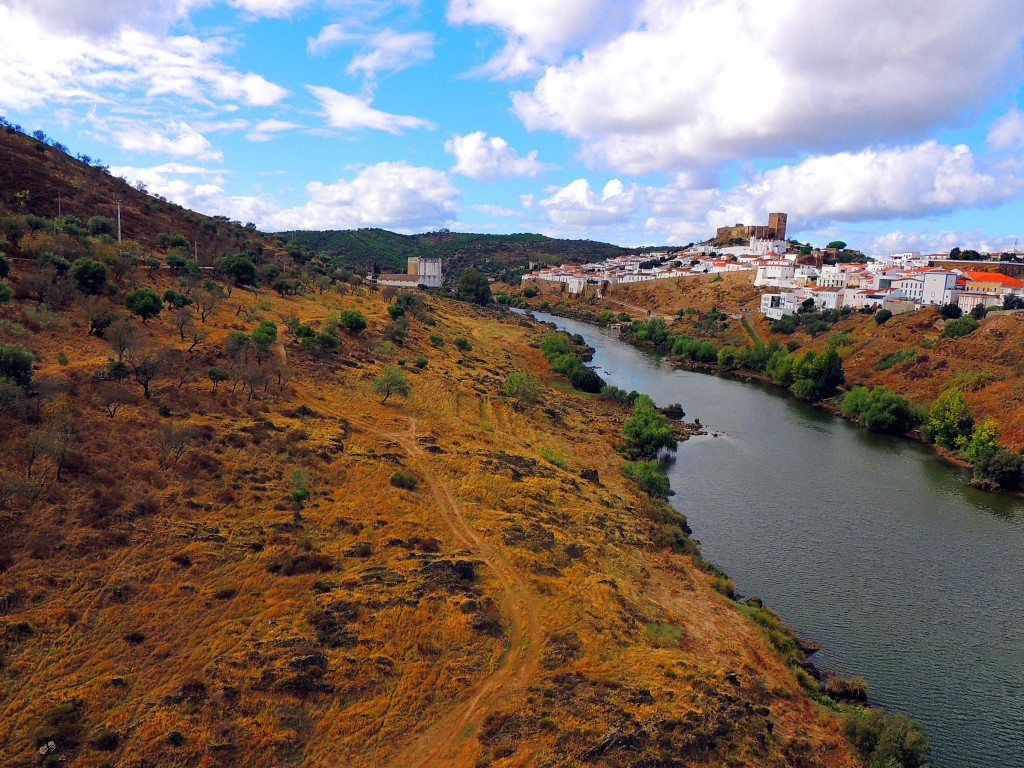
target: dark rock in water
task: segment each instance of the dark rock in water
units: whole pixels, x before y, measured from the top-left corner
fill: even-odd
[[[791,633],[794,641],[800,649],[807,657],[819,651],[824,647],[820,644],[800,637],[795,633]]]
[[[666,417],[677,420],[682,419],[686,416],[681,404],[676,404],[671,404],[659,409]]]
[[[596,484],[600,484],[599,475],[598,470],[585,468],[580,471],[580,477],[585,480],[589,481]]]

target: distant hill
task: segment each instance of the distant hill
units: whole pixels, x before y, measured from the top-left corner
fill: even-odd
[[[211,264],[224,254],[250,250],[260,252],[268,245],[280,243],[279,239],[256,232],[255,225],[246,226],[222,216],[203,215],[132,186],[124,179],[112,176],[100,162],[83,155],[73,156],[65,146],[50,139],[40,132],[29,136],[0,118],[0,215],[27,214],[53,219],[62,216],[76,216],[84,225],[93,215],[116,219],[116,200],[121,200],[122,237],[135,241],[148,250],[165,251],[170,238],[177,234],[188,240],[190,252],[198,254],[200,264]]]
[[[416,235],[403,235],[380,229],[360,229],[335,231],[292,231],[279,233],[288,240],[296,242],[314,252],[323,254],[337,265],[361,272],[369,272],[375,269],[386,272],[405,272],[408,257],[442,257],[446,276],[453,278],[470,265],[493,277],[516,283],[519,275],[528,270],[530,263],[585,263],[652,249],[631,249],[597,241],[558,239],[530,233],[503,235],[461,233],[444,230]]]

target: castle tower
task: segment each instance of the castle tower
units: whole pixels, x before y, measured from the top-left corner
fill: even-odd
[[[768,225],[769,229],[773,230],[775,239],[780,240],[786,240],[786,235],[787,221],[788,217],[786,213],[769,213],[768,220]]]

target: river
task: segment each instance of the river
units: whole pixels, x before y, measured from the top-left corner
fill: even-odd
[[[709,434],[682,443],[668,473],[675,492],[670,502],[686,515],[705,556],[728,572],[743,595],[758,595],[802,635],[825,646],[813,659],[822,668],[867,678],[872,702],[907,713],[922,726],[931,741],[933,768],[1024,768],[1024,503],[1019,498],[980,492],[967,485],[968,471],[943,461],[921,445],[899,438],[876,435],[793,399],[781,389],[712,375],[673,369],[666,361],[619,341],[614,333],[579,322],[536,313],[537,317],[584,336],[597,351],[592,362],[609,384],[649,394],[660,405],[681,402],[689,421],[698,417]]]

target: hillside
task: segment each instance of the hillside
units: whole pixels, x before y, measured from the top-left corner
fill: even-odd
[[[135,372],[153,349],[168,364],[155,366],[148,399],[136,379],[99,380],[121,337],[88,335],[90,303],[79,299],[41,316],[30,301],[2,305],[3,340],[28,346],[36,360],[32,386],[5,409],[0,554],[4,575],[0,737],[7,764],[126,765],[575,765],[723,765],[857,765],[838,735],[835,720],[817,709],[753,623],[720,594],[690,556],[659,545],[660,513],[621,477],[622,459],[612,450],[626,413],[617,403],[576,394],[549,372],[534,346],[545,330],[523,319],[434,298],[416,308],[404,339],[388,316],[386,295],[340,285],[319,294],[257,297],[239,289],[181,337],[169,312],[138,323],[124,355]],[[323,330],[340,309],[359,310],[370,324],[361,334],[340,333],[340,347],[305,348],[283,330],[292,316]],[[533,370],[544,379],[539,403],[521,407],[500,393],[505,374]],[[381,403],[372,382],[389,363],[405,370],[411,393]],[[268,321],[282,329],[266,355],[230,340]],[[125,275],[124,285],[150,286],[160,293],[177,284],[166,269]],[[208,373],[213,365],[225,372],[217,386]],[[413,477],[395,486],[399,470]]]
[[[530,263],[581,263],[609,258],[629,253],[629,249],[595,241],[555,239],[535,234],[488,235],[442,231],[416,235],[403,235],[379,229],[362,229],[338,231],[302,231],[282,232],[281,236],[298,243],[315,253],[322,254],[339,266],[365,274],[373,270],[405,273],[407,259],[413,256],[442,258],[447,280],[454,281],[465,267],[472,266],[490,276],[507,280],[515,280],[529,268]]]
[[[277,239],[258,233],[254,227],[230,221],[225,217],[212,217],[193,212],[166,200],[150,195],[107,173],[90,158],[77,159],[58,143],[25,135],[4,122],[0,124],[0,215],[30,214],[51,220],[72,215],[84,226],[93,216],[102,216],[116,222],[117,212],[115,201],[121,200],[122,237],[133,247],[163,253],[169,249],[171,236],[180,236],[191,254],[196,255],[201,264],[213,264],[220,256],[241,251],[259,251],[280,245]],[[75,247],[64,235],[64,230],[59,222],[56,231],[49,232],[64,248]],[[17,239],[7,232],[8,246],[0,249],[17,256]]]

